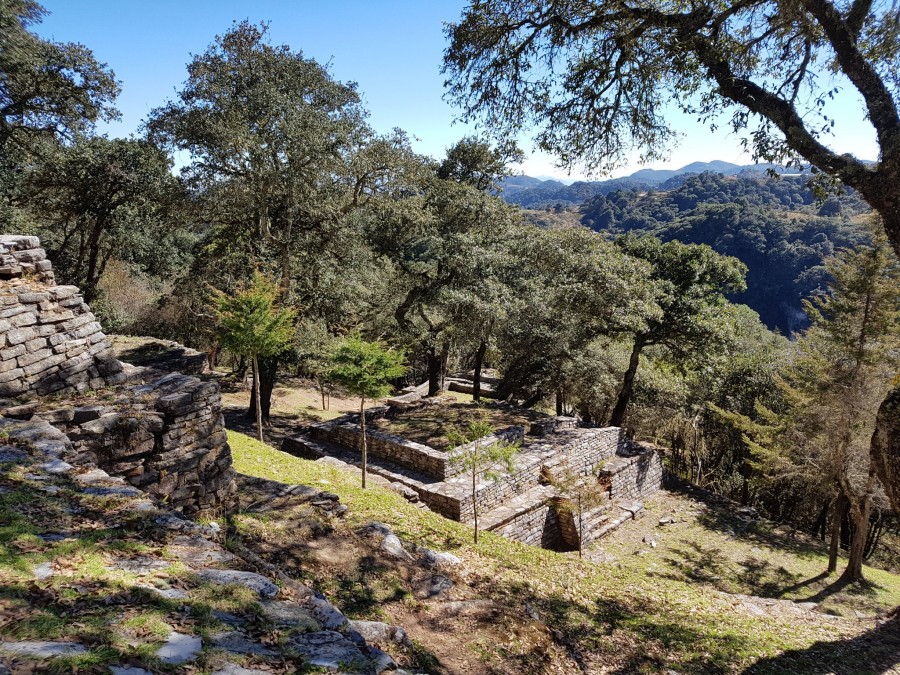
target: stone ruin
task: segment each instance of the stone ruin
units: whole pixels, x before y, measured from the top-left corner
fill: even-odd
[[[398,490],[452,520],[472,523],[476,503],[480,528],[523,542],[556,550],[574,550],[601,537],[627,521],[642,516],[643,501],[660,489],[663,480],[662,453],[656,446],[630,441],[618,427],[580,428],[576,418],[545,416],[532,422],[528,430],[521,426],[510,427],[478,442],[519,441],[520,448],[513,460],[512,470],[499,466],[491,468],[492,478],[478,477],[473,503],[471,480],[452,459],[455,451],[446,452],[377,430],[367,430],[368,471],[391,481]],[[331,457],[352,464],[358,464],[361,444],[358,415],[354,414],[307,426],[300,433],[284,440],[283,450],[307,458]],[[582,513],[582,527],[579,531],[573,507],[552,484],[562,472],[596,476],[606,494],[602,504]],[[381,406],[365,411],[369,422],[424,403],[420,392],[411,390]]]
[[[0,428],[27,421],[33,443],[63,448],[62,459],[71,464],[97,467],[162,500],[186,515],[221,512],[235,507],[237,498],[231,455],[224,429],[218,384],[178,373],[166,373],[154,368],[137,368],[119,361],[77,287],[56,285],[52,267],[36,236],[0,235]]]

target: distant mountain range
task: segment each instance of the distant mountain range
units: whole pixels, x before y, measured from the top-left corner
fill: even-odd
[[[788,169],[771,164],[758,164],[740,165],[719,160],[707,162],[694,162],[678,169],[641,169],[628,176],[600,181],[576,181],[568,185],[558,180],[545,180],[528,176],[513,176],[503,180],[501,196],[508,202],[527,208],[543,208],[549,206],[575,206],[599,194],[608,194],[617,190],[673,189],[682,184],[687,176],[707,172],[713,172],[728,176],[734,176],[746,172],[763,173],[772,170],[778,173],[794,173],[797,169]]]

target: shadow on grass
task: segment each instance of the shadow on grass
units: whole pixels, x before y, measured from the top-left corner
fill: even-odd
[[[743,671],[744,675],[758,675],[778,673],[804,675],[871,675],[892,672],[897,672],[896,668],[900,663],[900,616],[896,616],[853,638],[829,642],[817,642],[807,649],[787,651],[777,656],[760,660],[752,666]]]
[[[723,632],[718,626],[689,625],[651,603],[636,601],[633,607],[612,599],[600,598],[579,603],[556,594],[534,602],[555,643],[562,648],[584,673],[596,672],[601,663],[607,673],[663,672],[667,667],[694,673],[719,673],[733,670],[733,664],[741,659],[749,643],[743,636]]]

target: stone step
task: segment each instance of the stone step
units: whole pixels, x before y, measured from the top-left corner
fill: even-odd
[[[557,490],[551,486],[539,485],[519,495],[506,503],[479,516],[479,527],[484,530],[494,530],[502,527],[517,516],[530,511],[542,505],[550,499],[556,496]]]
[[[629,521],[638,519],[643,516],[643,503],[634,501],[619,501],[612,504],[616,507],[613,511],[618,510],[618,514],[610,516],[608,521],[600,528],[592,532],[592,537],[591,541],[599,540]]]

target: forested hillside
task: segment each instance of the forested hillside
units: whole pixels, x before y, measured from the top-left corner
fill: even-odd
[[[677,240],[686,243],[708,244],[718,252],[738,258],[747,266],[747,291],[731,295],[733,301],[746,304],[758,312],[765,324],[787,335],[808,324],[802,309],[802,300],[825,290],[828,280],[822,262],[838,249],[857,245],[869,239],[866,223],[870,209],[857,195],[848,193],[818,199],[808,186],[808,176],[786,176],[778,178],[745,173],[733,178],[709,172],[671,180],[661,185],[659,190],[622,190],[594,197],[583,205],[581,222],[592,229],[618,235],[630,233],[656,236],[664,241]]]

